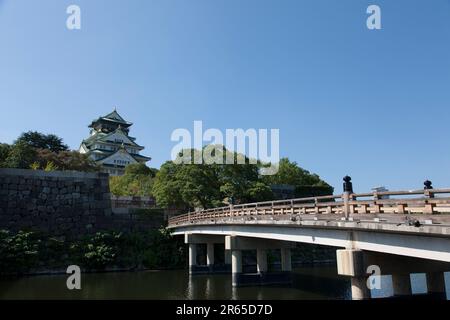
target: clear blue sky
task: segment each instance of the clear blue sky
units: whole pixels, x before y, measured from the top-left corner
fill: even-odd
[[[346,173],[353,177],[355,191],[366,191],[375,185],[386,185],[389,189],[421,188],[424,179],[431,179],[436,187],[450,187],[450,1],[314,0],[132,0],[128,1],[108,0],[0,0],[0,109],[2,118],[0,141],[10,143],[23,131],[34,130],[60,135],[74,150],[88,134],[87,126],[92,119],[110,112],[115,105],[126,119],[135,123],[131,132],[146,149],[144,153],[152,157],[151,166],[158,167],[169,158],[174,142],[170,142],[170,133],[177,128],[192,128],[194,120],[201,120],[207,128],[280,128],[280,154],[296,161],[303,167],[319,175],[341,191],[341,179]],[[366,9],[369,4],[378,4],[382,11],[382,31],[371,31],[366,28]],[[82,12],[82,29],[77,31],[66,30],[66,7],[71,4],[80,5]]]

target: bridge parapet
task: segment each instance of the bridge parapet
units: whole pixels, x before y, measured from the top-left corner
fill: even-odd
[[[431,224],[435,223],[450,224],[450,189],[426,189],[420,190],[375,192],[367,193],[352,193],[344,192],[343,194],[335,195],[271,201],[235,205],[209,209],[175,216],[169,219],[169,228],[175,228],[181,226],[199,223],[214,223],[219,220],[240,220],[244,217],[268,219],[280,218],[284,216],[294,220],[298,217],[310,217],[315,220],[323,218],[341,220],[366,219],[386,219],[386,221],[411,223],[411,221],[421,224]]]

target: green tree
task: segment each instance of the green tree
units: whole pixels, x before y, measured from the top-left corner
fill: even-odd
[[[150,168],[148,167],[143,163],[133,163],[135,164],[130,164],[126,166],[125,170],[125,174],[132,175],[138,175],[140,174],[145,175],[149,175],[151,172]]]
[[[11,146],[5,143],[0,143],[0,167],[4,167],[5,166],[5,162],[10,152],[11,148]]]
[[[153,192],[158,204],[163,207],[176,206],[182,206],[192,208],[200,207],[205,208],[215,207],[227,203],[226,199],[233,198],[238,203],[272,199],[272,193],[269,187],[259,178],[258,165],[249,163],[249,159],[242,155],[229,152],[222,146],[207,146],[202,150],[221,160],[224,164],[207,163],[195,164],[189,161],[200,155],[200,151],[191,149],[182,151],[175,162],[169,161],[162,166],[156,177]],[[234,163],[226,164],[227,155],[233,157]]]
[[[26,143],[22,141],[18,141],[11,147],[9,153],[4,162],[3,166],[9,168],[19,168],[26,169],[30,168],[30,165],[35,161],[37,153],[36,149],[32,147]]]
[[[298,189],[306,187],[316,187],[321,190],[321,193],[331,194],[334,188],[320,178],[317,174],[313,174],[306,170],[300,167],[296,162],[292,162],[287,158],[282,158],[279,163],[279,168],[277,174],[273,175],[263,176],[262,179],[266,184],[271,185],[281,185],[283,184],[295,186]]]
[[[125,174],[128,175],[147,175],[153,178],[155,177],[158,170],[154,168],[151,168],[147,166],[143,163],[133,163],[135,164],[130,164],[126,166],[125,170]]]
[[[152,196],[152,191],[156,169],[147,167],[145,164],[140,163],[138,164],[132,164],[128,165],[125,169],[125,174],[121,176],[110,176],[110,187],[111,193],[117,196]]]
[[[24,142],[29,145],[35,148],[40,149],[47,149],[53,152],[68,151],[68,146],[63,143],[63,139],[53,134],[45,134],[35,131],[27,131],[29,132],[22,133],[15,142]]]
[[[270,187],[266,184],[260,181],[251,184],[246,192],[247,193],[247,197],[249,200],[249,202],[253,202],[268,201],[273,199],[274,195]]]
[[[55,170],[71,170],[87,172],[94,172],[99,170],[99,169],[95,162],[91,159],[85,154],[82,154],[76,151],[67,151],[53,152],[48,149],[36,149],[36,161],[41,169],[45,169],[51,163],[52,163],[51,167]]]
[[[155,197],[158,204],[163,207],[177,206],[179,207],[187,205],[183,201],[181,194],[181,183],[178,181],[177,174],[179,167],[178,165],[171,161],[167,161],[161,166],[159,171],[156,175],[152,191],[154,197]]]

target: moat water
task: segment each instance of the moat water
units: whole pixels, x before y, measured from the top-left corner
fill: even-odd
[[[67,275],[53,275],[33,276],[14,279],[0,279],[0,299],[350,299],[350,283],[347,278],[338,276],[334,266],[297,267],[293,273],[293,284],[288,286],[253,287],[231,288],[231,275],[199,275],[190,277],[186,270],[161,271],[123,272],[92,274],[82,274],[81,285],[81,290],[67,290],[66,285]],[[382,276],[381,289],[372,291],[372,297],[387,297],[392,295],[391,276]],[[411,276],[413,293],[418,294],[426,292],[425,274],[414,274]],[[446,283],[448,289],[450,287],[450,273],[445,273]],[[448,299],[450,293],[447,288]]]

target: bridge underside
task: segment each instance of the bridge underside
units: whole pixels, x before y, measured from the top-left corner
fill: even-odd
[[[376,252],[446,262],[450,262],[450,235],[437,233],[401,232],[391,232],[388,228],[384,229],[381,225],[368,224],[366,225],[360,224],[356,229],[353,222],[342,222],[339,227],[332,228],[319,221],[316,226],[313,222],[309,222],[309,226],[276,225],[246,224],[212,225],[201,225],[181,226],[174,229],[172,234],[177,235],[188,233],[246,237],[323,245],[344,248]]]
[[[391,275],[394,295],[403,296],[411,295],[410,273],[426,273],[428,292],[441,298],[445,296],[445,288],[444,271],[450,271],[450,237],[435,230],[431,233],[413,229],[394,232],[390,231],[391,226],[358,223],[356,227],[354,222],[339,222],[339,228],[335,225],[327,225],[322,221],[313,222],[309,221],[307,226],[288,225],[236,223],[232,224],[195,224],[173,228],[172,235],[185,235],[185,242],[189,245],[191,274],[202,269],[196,266],[196,244],[207,243],[207,265],[203,270],[214,270],[214,243],[223,243],[227,253],[226,263],[231,266],[233,286],[249,284],[280,283],[289,283],[291,267],[290,249],[297,243],[305,243],[337,247],[337,264],[338,274],[350,277],[352,296],[355,300],[370,298],[370,292],[367,281],[373,266],[379,269],[380,275]],[[257,274],[246,274],[242,272],[242,250],[256,249],[258,270]],[[268,249],[281,249],[281,272],[274,274],[267,272],[267,260],[266,253]]]

